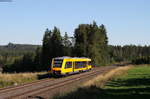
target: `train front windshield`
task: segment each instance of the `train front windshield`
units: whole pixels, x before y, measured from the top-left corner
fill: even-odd
[[[54,62],[53,67],[56,68],[61,68],[62,67],[63,59],[54,59]]]

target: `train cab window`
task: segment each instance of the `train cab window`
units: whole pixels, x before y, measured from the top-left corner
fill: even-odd
[[[65,68],[72,68],[72,62],[66,62]]]
[[[56,59],[55,58],[53,67],[60,68],[61,68],[63,60],[61,59]]]

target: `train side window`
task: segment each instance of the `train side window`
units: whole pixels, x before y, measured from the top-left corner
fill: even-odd
[[[78,62],[75,62],[75,67],[76,69],[81,68],[85,68],[86,66],[86,61],[82,61]]]
[[[83,61],[82,63],[82,67],[85,68],[87,65],[86,61]]]
[[[72,62],[66,62],[65,68],[72,68]]]
[[[75,68],[78,69],[79,68],[83,68],[81,66],[81,62],[75,62]]]

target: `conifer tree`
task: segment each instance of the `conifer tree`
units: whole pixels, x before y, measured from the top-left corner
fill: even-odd
[[[107,46],[108,40],[105,27],[104,25],[98,26],[94,20],[93,24],[80,24],[75,30],[75,34],[74,34],[76,42],[75,43],[75,48],[74,46],[75,51],[74,51],[76,54],[76,56],[83,56],[92,58],[94,66],[95,65],[103,65],[110,61],[109,60],[108,58],[109,58],[107,50]]]
[[[66,31],[65,34],[63,38],[63,55],[66,56],[73,56],[71,55],[72,51],[72,43],[69,39],[69,37]]]
[[[63,51],[62,38],[60,34],[60,30],[56,27],[55,26],[52,32],[51,43],[52,41],[52,52],[54,53],[50,54],[54,57],[58,57],[63,56]]]
[[[42,70],[46,70],[49,66],[50,65],[51,53],[51,48],[52,50],[51,45],[51,31],[48,30],[50,29],[46,29],[43,39],[42,50]]]

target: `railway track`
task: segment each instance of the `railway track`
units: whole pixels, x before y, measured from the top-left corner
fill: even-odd
[[[88,79],[92,79],[91,78],[96,76],[107,71],[116,67],[117,66],[108,66],[110,67],[106,67],[95,69],[89,72],[82,73],[75,75],[69,76],[67,77],[54,80],[48,79],[43,80],[31,83],[9,88],[0,89],[0,99],[31,99],[35,98],[36,99],[40,99],[35,97],[40,96],[45,97],[47,92],[51,91],[50,92],[47,97],[52,96],[52,94],[57,92],[57,90],[58,90],[62,87],[70,85],[77,82],[81,82],[82,80],[84,81]]]

